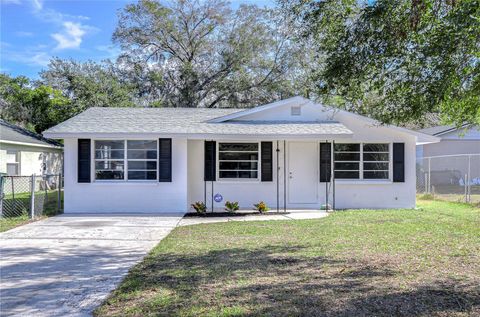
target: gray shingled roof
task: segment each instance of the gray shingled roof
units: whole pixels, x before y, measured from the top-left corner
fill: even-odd
[[[48,136],[84,134],[113,134],[117,133],[124,134],[146,133],[165,134],[201,134],[224,135],[329,135],[333,134],[340,135],[349,135],[353,133],[343,125],[337,122],[299,122],[277,121],[234,121],[223,123],[207,123],[207,121],[217,117],[224,116],[242,109],[216,109],[194,108],[91,108],[86,111],[44,132]]]
[[[34,145],[45,146],[62,146],[62,144],[54,140],[48,139],[38,134],[32,132],[20,127],[9,123],[1,119],[0,120],[0,141],[5,141],[22,143],[26,143]]]

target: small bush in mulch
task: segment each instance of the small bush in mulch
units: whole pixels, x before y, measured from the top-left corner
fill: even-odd
[[[288,212],[281,211],[279,212],[261,213],[257,211],[253,211],[251,212],[209,212],[201,214],[195,212],[191,212],[187,213],[184,217],[234,217],[253,216],[276,215],[280,215],[291,214]]]

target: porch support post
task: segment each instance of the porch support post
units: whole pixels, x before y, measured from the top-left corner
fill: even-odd
[[[325,188],[326,200],[325,209],[327,212],[329,208],[328,207],[328,200],[329,202],[328,195],[328,186],[329,182],[326,181],[325,184]],[[324,142],[328,144],[328,140],[324,140],[326,141]]]
[[[332,162],[331,166],[331,170],[332,186],[333,186],[332,191],[332,200],[333,198],[332,205],[332,210],[335,210],[335,179],[334,168],[335,164],[334,153],[335,143],[333,139],[332,141],[332,148],[331,153],[332,157],[331,162]]]
[[[280,170],[279,163],[279,142],[277,139],[276,144],[276,204],[277,214],[279,211],[279,174]]]
[[[284,212],[286,212],[286,140],[283,141],[284,153],[283,161],[284,169]]]

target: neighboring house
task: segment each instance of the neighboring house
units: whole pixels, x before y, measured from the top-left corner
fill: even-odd
[[[8,123],[0,119],[0,173],[5,173],[11,176],[20,175],[30,175],[35,174],[39,175],[46,174],[55,174],[62,172],[63,154],[63,148],[62,144],[54,140],[50,140],[20,127]]]
[[[461,128],[457,128],[452,126],[436,126],[419,130],[420,132],[441,138],[441,141],[433,144],[417,145],[417,158],[449,155],[470,154],[480,154],[480,129],[478,126],[470,125],[466,125]]]
[[[270,208],[317,209],[328,201],[331,205],[335,196],[335,208],[415,208],[415,143],[438,142],[436,137],[394,126],[382,126],[369,118],[317,104],[301,96],[249,109],[159,108],[92,108],[46,131],[44,135],[50,138],[65,139],[65,212],[186,212],[194,201],[205,201],[208,207],[222,210],[226,200],[238,201],[242,209],[251,209],[254,203],[265,201]]]
[[[420,130],[420,132],[440,138],[440,142],[432,144],[417,145],[417,160],[419,172],[418,175],[418,183],[423,186],[426,182],[430,182],[430,186],[435,186],[435,191],[442,192],[442,186],[447,186],[446,192],[451,192],[452,188],[448,185],[459,185],[455,191],[464,191],[464,184],[480,185],[480,130],[478,126],[472,125],[465,125],[460,128],[449,126],[436,126]]]

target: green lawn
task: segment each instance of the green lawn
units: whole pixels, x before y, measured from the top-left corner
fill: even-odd
[[[14,196],[10,195],[5,195],[4,202],[3,201],[6,216],[0,218],[0,232],[4,232],[13,228],[33,221],[29,216],[30,210],[30,193],[26,192],[27,193],[20,193]],[[35,193],[36,208],[42,210],[37,214],[41,214],[37,220],[43,217],[57,215],[60,211],[58,209],[58,190],[52,190],[47,192],[47,200],[45,201],[45,192],[39,191]],[[63,204],[63,191],[61,194],[62,206]]]
[[[24,214],[21,215],[16,217],[14,217],[0,218],[0,232],[3,232],[32,221],[28,215]]]
[[[355,316],[480,316],[480,209],[463,204],[434,201],[419,201],[419,210],[362,210],[337,212],[324,219],[295,221],[235,222],[197,225],[177,228],[152,251],[143,262],[133,268],[122,283],[95,313],[96,316]]]

